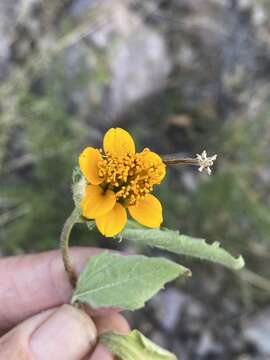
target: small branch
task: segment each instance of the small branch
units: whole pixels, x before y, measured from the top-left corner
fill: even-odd
[[[167,165],[177,165],[177,164],[198,166],[200,168],[198,169],[201,173],[204,169],[210,176],[212,172],[211,169],[217,157],[217,155],[209,156],[208,158],[207,153],[205,150],[201,154],[197,154],[195,158],[183,158],[175,156],[166,155],[162,156],[162,158],[163,162]]]
[[[74,225],[75,225],[78,220],[78,213],[76,209],[74,209],[70,216],[67,219],[63,227],[60,238],[60,248],[64,265],[65,270],[68,276],[70,283],[73,288],[75,288],[77,280],[77,275],[70,256],[69,251],[69,239],[71,231]]]
[[[198,160],[195,158],[182,158],[175,156],[163,155],[162,158],[163,162],[167,165],[182,165],[180,164],[187,165],[193,165],[198,166]]]

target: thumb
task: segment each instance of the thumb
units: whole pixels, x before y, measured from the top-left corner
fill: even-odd
[[[96,328],[92,320],[83,312],[69,305],[64,305],[56,309],[47,311],[31,318],[15,328],[0,339],[0,359],[29,360],[40,360],[55,359],[75,360],[82,359],[92,350],[95,345],[97,334]]]

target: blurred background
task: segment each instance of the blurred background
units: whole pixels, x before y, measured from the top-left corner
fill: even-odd
[[[189,156],[207,150],[210,155],[217,153],[219,157],[211,178],[190,167],[169,168],[166,180],[156,191],[163,204],[165,225],[186,234],[205,238],[208,242],[220,241],[223,247],[235,255],[242,254],[246,261],[246,269],[240,272],[231,272],[219,266],[182,257],[173,258],[194,270],[192,279],[174,282],[147,304],[146,308],[127,315],[132,325],[156,342],[177,354],[182,360],[231,359],[270,359],[270,210],[269,206],[270,174],[270,2],[265,0],[0,0],[0,254],[4,256],[57,248],[62,224],[74,206],[70,190],[72,171],[81,150],[87,145],[100,147],[104,132],[111,126],[122,126],[133,134],[139,149],[149,147],[160,154],[177,153]],[[95,232],[89,233],[85,226],[76,226],[72,238],[72,244],[115,248],[154,255],[163,253],[147,249],[135,249],[125,241],[120,244],[114,240],[104,239]]]

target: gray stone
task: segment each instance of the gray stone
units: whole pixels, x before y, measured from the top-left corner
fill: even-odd
[[[182,181],[185,187],[188,191],[193,192],[197,189],[198,177],[196,173],[194,176],[194,172],[188,171],[190,170],[184,170],[186,171],[182,171],[181,178]]]
[[[90,43],[88,62],[92,60],[96,61],[96,65],[92,66],[92,73],[102,63],[108,74],[107,79],[103,84],[99,84],[101,97],[98,101],[100,106],[104,111],[104,119],[113,118],[123,111],[128,107],[138,101],[152,94],[165,86],[172,66],[166,44],[165,39],[162,34],[146,25],[142,22],[140,17],[127,7],[125,2],[117,0],[103,2],[100,6],[97,5],[94,10],[95,18],[94,24],[89,23],[89,29],[86,33],[85,39]],[[81,53],[80,48],[85,46],[77,42],[63,57],[65,62],[70,62],[69,56],[73,56],[74,52]],[[95,60],[95,52],[98,49],[103,52],[102,58]],[[91,10],[88,15],[91,17]]]
[[[202,335],[198,344],[197,352],[202,356],[204,356],[206,355],[216,347],[215,345],[215,341],[212,334],[207,330],[205,330],[202,334]]]
[[[160,292],[157,296],[153,298],[151,303],[154,307],[156,311],[155,312],[158,320],[167,331],[172,331],[176,325],[179,320],[180,311],[185,304],[187,304],[189,297],[183,293],[174,288],[169,288],[165,290],[167,291]]]
[[[76,16],[82,15],[85,11],[87,11],[98,4],[99,1],[97,0],[77,0],[72,2],[69,12],[71,15]]]
[[[114,115],[131,104],[157,91],[166,85],[171,66],[164,39],[161,35],[147,27],[141,25],[130,34],[127,39],[123,41],[116,51],[111,64],[112,75],[111,92],[111,98],[112,110]]]
[[[270,356],[270,309],[268,308],[255,316],[250,320],[248,322],[245,327],[244,331],[244,335],[247,340],[251,341],[259,348],[261,353],[265,355]]]
[[[10,53],[10,45],[12,41],[14,34],[16,23],[18,16],[20,1],[18,0],[12,0],[6,1],[2,0],[0,3],[0,79],[5,78],[8,74],[9,63]]]

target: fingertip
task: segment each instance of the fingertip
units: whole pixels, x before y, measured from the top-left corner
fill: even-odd
[[[101,334],[107,331],[114,331],[122,333],[127,333],[130,331],[130,327],[127,321],[124,317],[124,316],[118,313],[114,313],[107,316],[97,316],[93,319],[95,323],[98,333],[99,334]],[[96,348],[89,360],[114,360],[115,358],[106,348],[103,344],[99,344]]]
[[[114,313],[107,316],[106,317],[102,316],[98,316],[94,318],[94,320],[97,330],[98,334],[101,334],[107,331],[114,331],[123,333],[127,333],[130,331],[130,327],[127,321],[124,317],[124,316],[118,313]]]
[[[110,353],[103,345],[99,344],[96,348],[95,350],[90,357],[89,360],[114,360],[114,358],[113,354]]]
[[[121,308],[103,307],[95,309],[90,307],[88,304],[82,304],[81,306],[84,311],[91,317],[108,317],[112,315],[113,314],[119,313],[122,309]]]
[[[40,326],[35,330],[31,336],[30,343],[30,351],[35,359],[58,359],[62,358],[63,353],[66,353],[65,359],[78,359],[83,357],[88,354],[95,345],[97,336],[97,331],[93,322],[84,312],[69,305],[64,305],[59,308]]]

